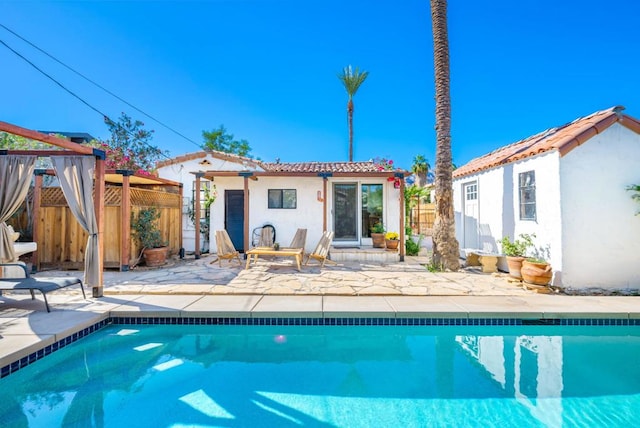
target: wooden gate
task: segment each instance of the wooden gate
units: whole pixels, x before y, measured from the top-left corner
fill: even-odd
[[[429,203],[419,203],[412,208],[411,207],[410,218],[410,224],[413,234],[421,234],[427,236],[431,236],[433,231],[433,226],[435,219],[435,204]]]

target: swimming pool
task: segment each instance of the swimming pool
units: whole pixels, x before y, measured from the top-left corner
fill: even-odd
[[[110,325],[0,380],[0,419],[3,427],[44,427],[76,425],[114,427],[309,426],[316,427],[533,426],[634,426],[640,415],[640,335],[638,326],[539,326],[519,325],[497,326],[382,326]]]

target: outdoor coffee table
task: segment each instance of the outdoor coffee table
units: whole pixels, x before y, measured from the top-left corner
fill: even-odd
[[[246,268],[247,270],[250,266],[250,263],[253,255],[254,264],[256,263],[259,256],[269,256],[290,257],[294,257],[296,261],[298,271],[301,271],[301,266],[303,253],[303,249],[299,248],[281,248],[277,250],[271,247],[256,247],[246,252],[247,257]]]

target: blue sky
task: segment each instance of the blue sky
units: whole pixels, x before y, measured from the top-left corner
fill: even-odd
[[[433,54],[428,0],[229,0],[195,1],[0,1],[0,23],[193,141],[188,141],[78,77],[0,27],[0,38],[101,112],[117,119],[123,111],[155,131],[153,144],[175,156],[199,150],[203,132],[223,124],[236,138],[248,140],[255,156],[270,162],[279,157],[283,162],[348,160],[347,95],[336,75],[349,63],[371,73],[354,98],[354,160],[389,157],[400,167],[409,168],[415,155],[422,154],[435,165]],[[451,56],[452,146],[454,161],[458,166],[503,145],[611,106],[624,105],[628,114],[640,118],[640,31],[637,23],[640,1],[622,0],[609,4],[596,0],[449,1],[449,32]],[[100,115],[59,87],[0,44],[0,120],[32,129],[87,132],[101,139],[109,135]]]

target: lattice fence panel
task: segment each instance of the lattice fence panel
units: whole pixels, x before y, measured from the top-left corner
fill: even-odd
[[[144,189],[132,188],[131,191],[131,205],[134,206],[154,207],[177,208],[181,208],[182,201],[179,194]]]
[[[41,207],[63,206],[67,206],[67,203],[61,188],[57,187],[48,187],[42,188],[41,197]]]
[[[122,187],[106,187],[105,192],[105,206],[120,206],[122,202]]]

